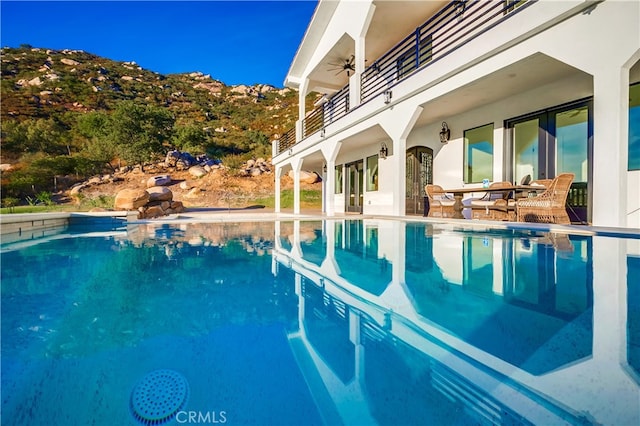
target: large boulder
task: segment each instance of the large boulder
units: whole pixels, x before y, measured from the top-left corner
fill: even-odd
[[[39,86],[43,83],[42,82],[40,78],[41,77],[36,77],[28,81],[28,85],[33,86]]]
[[[64,59],[60,59],[60,62],[66,65],[75,66],[80,64],[81,63],[72,59],[66,58],[62,58]]]
[[[154,187],[157,186],[166,186],[171,184],[172,183],[172,179],[170,175],[160,175],[156,176],[153,176],[148,179],[146,184],[148,188]]]
[[[174,212],[179,213],[184,211],[184,206],[182,202],[180,201],[173,201],[170,206],[170,207]]]
[[[300,171],[300,181],[304,183],[311,184],[319,182],[322,180],[320,176],[317,173],[313,172],[304,171]],[[289,170],[288,176],[292,179],[294,179],[294,174],[293,170]]]
[[[70,196],[76,196],[81,193],[81,191],[87,187],[89,185],[83,184],[77,184],[72,187],[69,193]]]
[[[207,172],[203,167],[199,166],[194,166],[189,168],[189,173],[193,176],[197,178],[204,176],[208,173]]]
[[[185,180],[179,184],[179,188],[183,190],[189,190],[193,188],[195,186],[193,182]]]
[[[169,167],[175,167],[177,162],[180,158],[180,152],[176,150],[174,150],[168,152],[165,158],[165,164]]]
[[[201,190],[200,188],[196,187],[192,189],[184,196],[187,198],[196,198],[200,196]]]
[[[117,193],[115,198],[114,205],[115,210],[135,210],[142,206],[146,205],[149,200],[150,196],[146,190],[138,189],[123,189]]]
[[[150,206],[144,210],[140,216],[143,216],[140,218],[154,218],[158,217],[166,215],[165,214],[165,213],[161,207],[162,206]]]
[[[158,201],[172,201],[173,197],[173,193],[169,188],[162,186],[154,186],[156,187],[147,188],[146,192],[147,191],[149,195],[149,202]]]

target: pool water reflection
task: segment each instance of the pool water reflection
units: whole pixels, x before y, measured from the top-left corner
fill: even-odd
[[[201,413],[223,412],[227,424],[640,424],[640,240],[533,232],[455,229],[448,225],[386,220],[330,220],[219,224],[150,224],[93,234],[66,232],[55,237],[2,245],[2,424],[136,424],[128,409],[128,397],[137,380],[156,368],[177,370],[188,379],[191,394],[185,410]]]
[[[365,220],[281,223],[276,229],[277,241],[289,241],[274,248],[277,270],[294,269],[298,282],[300,337],[316,361],[316,370],[329,372],[321,379],[331,394],[357,395],[361,405],[358,416],[369,415],[372,422],[387,423],[467,424],[471,422],[555,424],[570,423],[636,424],[640,418],[638,372],[640,304],[638,294],[640,247],[639,240],[535,232],[452,229],[435,224]],[[342,420],[357,422],[352,405],[340,411],[340,402],[335,402]]]

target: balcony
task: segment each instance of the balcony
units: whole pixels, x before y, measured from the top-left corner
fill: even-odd
[[[476,0],[456,0],[450,2],[392,48],[371,63],[362,74],[357,92],[360,98],[357,106],[350,108],[349,92],[351,87],[347,84],[331,96],[316,103],[316,107],[303,118],[301,140],[295,140],[295,130],[291,129],[282,136],[278,142],[276,155],[323,129],[401,82],[410,78],[420,71],[441,60],[481,35],[490,31],[496,31],[497,26],[538,0],[514,0],[498,1]]]

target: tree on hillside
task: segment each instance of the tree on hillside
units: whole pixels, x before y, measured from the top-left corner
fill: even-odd
[[[208,140],[207,134],[200,126],[194,125],[187,125],[185,126],[177,126],[175,129],[172,141],[175,148],[183,151],[187,151],[194,154],[203,152]]]
[[[271,145],[268,136],[263,133],[264,132],[253,130],[249,130],[244,133],[246,140],[245,142],[247,151],[253,152],[255,156],[270,156],[271,150]]]
[[[99,112],[93,112],[80,119],[78,125],[82,134],[90,139],[84,152],[94,160],[109,164],[114,158],[118,157],[130,164],[143,164],[154,159],[163,154],[164,148],[163,144],[171,139],[173,132],[174,119],[170,112],[158,107],[140,105],[130,101],[123,101],[118,104],[114,112],[109,115]]]
[[[114,170],[113,161],[119,156],[118,146],[110,134],[110,119],[109,115],[103,112],[92,112],[92,113],[80,116],[78,119],[78,132],[87,139],[87,143],[81,153],[91,160],[107,166],[113,171]]]
[[[162,154],[164,149],[163,142],[170,140],[173,130],[175,119],[167,110],[152,106],[142,106],[129,101],[125,101],[118,104],[116,109],[110,117],[109,129],[109,136],[117,145],[121,158],[131,164],[143,164],[148,161],[154,160],[157,156]]]
[[[110,123],[110,119],[109,115],[103,112],[94,112],[78,117],[78,132],[88,140],[82,152],[85,156],[93,161],[109,166],[113,170],[114,168],[112,162],[118,155],[118,147],[114,140],[109,136]]]
[[[38,119],[19,122],[15,121],[9,121],[2,124],[2,149],[10,152],[19,153],[34,153],[41,152],[49,154],[61,154],[68,153],[68,147],[66,141],[66,129],[58,121],[51,119]]]

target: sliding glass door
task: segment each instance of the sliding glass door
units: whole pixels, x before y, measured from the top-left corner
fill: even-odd
[[[363,183],[364,181],[363,160],[352,163],[346,165],[346,176],[347,180],[346,185],[347,190],[346,195],[346,208],[347,212],[351,212],[362,213],[363,205]]]
[[[509,179],[517,183],[528,174],[533,179],[551,179],[561,173],[573,173],[575,176],[568,199],[568,212],[573,222],[587,222],[590,216],[589,195],[591,191],[590,185],[592,150],[592,109],[590,101],[582,101],[538,112],[526,116],[508,120],[506,124],[510,136],[511,164],[507,169],[510,173]]]

